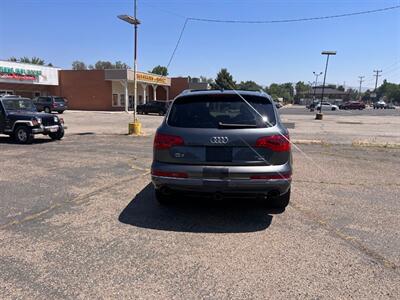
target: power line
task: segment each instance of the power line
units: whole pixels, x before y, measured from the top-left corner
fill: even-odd
[[[392,10],[400,8],[400,5],[383,8],[372,10],[361,11],[335,15],[315,17],[303,18],[290,19],[272,20],[258,20],[252,21],[254,20],[233,20],[213,19],[201,18],[189,17],[188,20],[193,21],[205,22],[222,23],[229,23],[252,24],[262,24],[281,23],[285,23],[298,22],[307,21],[320,20],[336,18],[346,17],[369,14],[374,13]]]
[[[189,20],[187,17],[182,28],[178,39],[174,49],[169,60],[167,66],[167,70],[170,65],[173,59],[182,39],[183,35],[184,32],[187,24]]]

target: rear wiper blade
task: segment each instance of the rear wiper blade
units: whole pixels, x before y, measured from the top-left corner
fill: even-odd
[[[256,128],[259,127],[255,124],[241,124],[227,123],[223,123],[219,122],[218,125],[219,128],[229,129],[233,129],[250,128]]]

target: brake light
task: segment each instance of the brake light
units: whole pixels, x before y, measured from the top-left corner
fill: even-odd
[[[289,137],[289,135],[274,135],[270,136],[262,137],[256,140],[256,147],[262,148],[266,148],[270,149],[275,152],[286,152],[290,151],[291,147]]]
[[[291,173],[279,173],[277,174],[269,174],[271,175],[266,174],[260,175],[256,175],[250,176],[250,179],[262,179],[266,180],[273,179],[291,179]]]
[[[169,172],[157,170],[152,170],[151,173],[152,175],[157,176],[165,177],[182,178],[188,178],[188,174],[183,172]]]
[[[180,137],[179,136],[169,135],[157,133],[155,136],[154,143],[154,149],[160,150],[169,149],[174,146],[182,145],[184,144],[184,140]]]

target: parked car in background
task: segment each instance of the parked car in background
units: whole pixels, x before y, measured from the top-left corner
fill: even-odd
[[[163,101],[153,101],[143,104],[137,105],[137,112],[140,114],[145,114],[154,113],[160,115],[165,115],[168,109],[169,103],[171,102]]]
[[[383,109],[387,106],[386,105],[385,101],[381,100],[379,101],[378,101],[373,104],[373,108],[376,109]]]
[[[320,102],[320,100],[313,100],[313,102],[307,105],[306,106],[307,109],[311,109],[311,110],[315,109],[315,108]]]
[[[336,105],[332,104],[328,102],[322,102],[322,106],[322,110],[333,110],[331,111],[339,110],[339,107]],[[320,110],[321,108],[321,103],[318,103],[315,108],[318,110]]]
[[[358,109],[356,110],[361,110],[366,108],[365,104],[363,102],[357,101],[350,101],[345,103],[339,106],[340,109],[349,110]]]
[[[9,135],[11,137],[18,143],[25,144],[32,142],[35,134],[40,134],[49,135],[54,140],[60,140],[64,135],[64,120],[51,114],[37,112],[36,108],[30,98],[14,97],[0,97],[0,133]]]
[[[385,109],[396,109],[396,107],[392,104],[394,103],[390,103],[386,105]]]
[[[206,195],[218,200],[224,197],[253,197],[264,199],[267,205],[278,208],[284,208],[289,204],[292,170],[292,157],[288,131],[281,122],[276,108],[271,97],[264,93],[244,91],[191,91],[180,94],[171,105],[169,112],[156,132],[153,149],[153,160],[151,171],[156,197],[159,202],[165,203],[174,198],[175,193],[183,192],[188,195]]]
[[[68,108],[67,106],[67,102],[64,98],[56,96],[41,96],[34,98],[33,101],[36,107],[39,112],[43,111],[47,113],[51,113],[51,112],[55,111],[61,114]]]

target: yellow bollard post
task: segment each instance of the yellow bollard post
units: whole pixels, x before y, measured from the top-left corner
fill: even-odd
[[[140,135],[141,133],[141,123],[137,120],[133,122],[130,122],[128,125],[128,134],[131,135]]]

